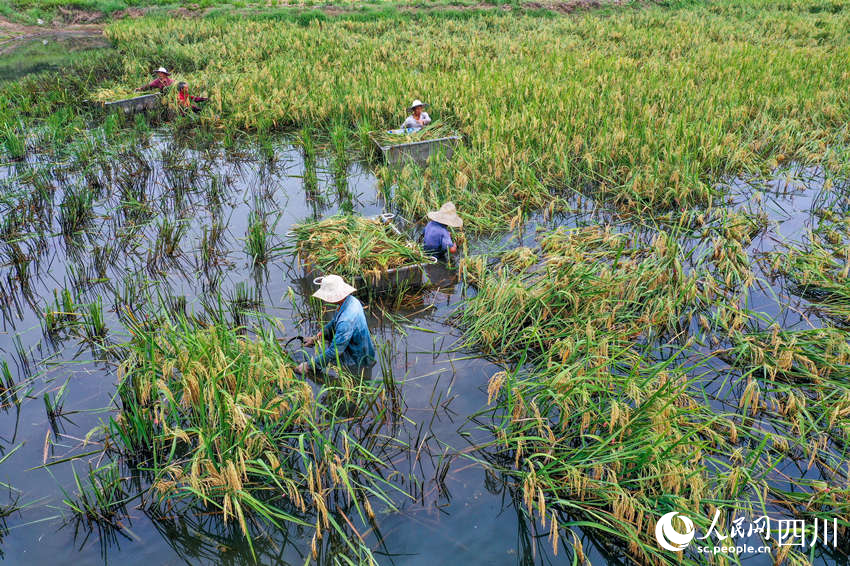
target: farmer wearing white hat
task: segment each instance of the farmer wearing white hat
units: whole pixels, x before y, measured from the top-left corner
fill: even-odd
[[[463,220],[458,216],[455,206],[452,202],[446,202],[439,210],[430,212],[427,215],[430,221],[424,228],[424,247],[427,252],[440,256],[444,255],[446,251],[453,253],[457,253],[457,248],[452,239],[447,227],[462,228],[463,224]]]
[[[153,72],[158,76],[152,81],[144,86],[137,88],[136,91],[159,90],[161,91],[167,87],[171,86],[174,81],[170,78],[170,74],[164,67],[160,67]]]
[[[415,99],[408,109],[411,114],[406,119],[402,126],[403,129],[407,129],[418,130],[431,123],[431,118],[423,109],[428,105],[417,99]]]
[[[375,351],[361,302],[352,294],[356,289],[344,281],[339,275],[328,275],[321,279],[320,288],[312,295],[326,302],[340,305],[332,320],[328,322],[316,336],[309,337],[304,340],[305,347],[311,347],[323,339],[329,340],[323,352],[314,356],[310,361],[299,364],[295,369],[295,373],[302,374],[311,368],[322,369],[329,363],[336,361],[338,365],[350,368],[363,368],[375,362]]]

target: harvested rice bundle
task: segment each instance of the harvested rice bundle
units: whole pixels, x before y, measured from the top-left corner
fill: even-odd
[[[147,94],[151,94],[151,92],[137,92],[132,87],[119,85],[111,87],[98,89],[92,92],[90,97],[92,101],[103,102],[109,102],[141,96]]]
[[[393,230],[390,225],[377,220],[354,215],[339,215],[320,221],[298,225],[293,228],[295,242],[294,249],[305,266],[323,273],[333,273],[348,279],[370,275],[378,275],[391,269],[428,262],[428,257],[420,245],[411,242]]]
[[[435,121],[417,131],[397,130],[387,130],[378,131],[373,134],[373,138],[382,146],[388,146],[435,139],[456,135],[456,131],[450,126],[444,122],[440,121]]]

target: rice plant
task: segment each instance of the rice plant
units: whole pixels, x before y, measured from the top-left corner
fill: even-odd
[[[94,203],[94,196],[92,192],[86,188],[82,187],[77,189],[67,188],[63,200],[60,206],[60,214],[59,221],[63,235],[67,238],[73,238],[75,234],[88,226],[93,219],[94,215],[93,209]]]
[[[179,220],[175,221],[167,217],[163,217],[157,224],[158,230],[154,246],[153,255],[154,258],[174,258],[181,253],[181,242],[188,230],[188,224]]]
[[[260,265],[266,263],[269,259],[271,251],[271,241],[269,228],[267,226],[265,217],[262,214],[252,210],[249,216],[249,224],[246,236],[246,252],[251,260],[252,265]]]
[[[389,464],[376,456],[378,449],[392,451],[395,440],[357,433],[354,427],[336,424],[341,403],[361,402],[380,411],[380,392],[371,385],[344,377],[315,397],[309,385],[292,372],[293,362],[270,333],[262,332],[254,341],[223,325],[196,327],[180,318],[159,328],[130,327],[133,339],[119,373],[120,412],[109,424],[111,439],[152,470],[156,478],[154,488],[163,500],[194,499],[221,512],[225,522],[235,521],[250,542],[252,517],[278,526],[289,523],[315,528],[314,556],[324,531],[334,531],[344,538],[349,551],[369,553],[335,514],[341,506],[365,520],[374,516],[373,503],[394,508],[393,497],[404,493],[381,476]],[[374,415],[371,409],[360,411],[357,420],[368,421]]]
[[[65,416],[64,406],[65,398],[65,393],[70,380],[70,378],[68,378],[52,397],[46,391],[43,396],[43,400],[48,419],[55,430],[57,426],[57,420],[61,417]]]
[[[213,99],[229,112],[221,117],[226,129],[260,129],[271,122],[302,128],[301,142],[309,164],[313,137],[305,130],[341,121],[385,130],[400,126],[410,99],[410,60],[423,61],[428,70],[427,97],[433,115],[453,123],[466,139],[444,177],[429,182],[453,185],[451,199],[472,214],[470,228],[483,228],[520,206],[527,213],[548,204],[548,188],[592,184],[599,195],[621,210],[636,213],[709,203],[717,194],[714,184],[725,174],[768,170],[780,161],[816,162],[825,158],[828,148],[846,142],[842,121],[844,81],[833,69],[840,65],[838,29],[847,22],[846,10],[825,17],[803,10],[787,11],[775,3],[722,1],[708,6],[697,3],[598,13],[581,13],[569,18],[484,14],[458,21],[437,17],[395,23],[327,21],[320,35],[296,24],[255,19],[137,19],[114,22],[106,34],[135,58],[172,50],[174,37],[203,38],[182,49],[188,55],[205,54],[188,79],[208,86]],[[398,203],[405,215],[419,218],[423,209],[440,205],[436,186],[427,191],[424,205],[405,199]],[[780,54],[768,46],[775,41],[788,43],[789,30],[775,23],[793,17],[795,38]],[[344,82],[326,60],[359,72]],[[693,39],[690,49],[682,50],[678,42],[683,35]],[[757,98],[765,100],[755,111],[745,102]],[[483,68],[474,62],[494,60],[500,65]],[[736,40],[744,32],[756,40],[747,43]],[[464,39],[471,34],[481,39],[468,46]],[[232,65],[234,52],[246,60]]]
[[[78,521],[89,527],[96,524],[103,525],[115,525],[117,520],[126,515],[126,506],[134,497],[127,492],[124,479],[121,475],[118,465],[113,461],[105,465],[95,468],[91,467],[83,480],[74,468],[73,472],[74,480],[77,490],[75,494],[66,493],[63,501],[73,512]]]
[[[83,310],[81,322],[86,338],[92,342],[98,343],[102,343],[107,334],[107,328],[104,316],[102,300],[99,296],[91,303]]]
[[[25,157],[27,150],[26,137],[15,130],[10,124],[7,124],[0,129],[0,143],[4,149],[9,158],[13,160],[21,160]]]

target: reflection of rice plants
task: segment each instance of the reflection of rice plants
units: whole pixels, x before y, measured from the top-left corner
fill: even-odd
[[[262,303],[261,295],[257,287],[248,284],[244,282],[240,282],[235,287],[229,301],[230,311],[234,324],[238,326],[243,326],[246,321],[246,315],[250,313],[258,310]]]

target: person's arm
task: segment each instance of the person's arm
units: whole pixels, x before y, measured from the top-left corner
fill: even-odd
[[[419,126],[416,122],[415,118],[412,117],[414,116],[408,116],[405,120],[402,126],[402,129],[415,128]]]
[[[197,102],[205,102],[209,99],[207,97],[193,96],[191,96],[192,101]]]
[[[354,326],[348,322],[342,321],[337,324],[334,333],[333,339],[321,354],[314,356],[311,361],[312,367],[317,369],[325,367],[326,364],[337,359],[346,350],[354,332]]]
[[[157,80],[154,80],[149,83],[148,84],[143,86],[136,89],[137,92],[141,92],[151,90],[158,88],[157,84]]]
[[[325,324],[320,332],[321,336],[328,340],[332,338],[334,333],[334,329],[335,325],[334,326],[335,319],[332,319]]]
[[[430,124],[432,120],[431,119],[429,115],[425,112],[423,110],[422,115],[422,125],[426,125]]]
[[[442,248],[447,251],[451,253],[456,253],[457,249],[447,229],[445,231],[442,238]]]

